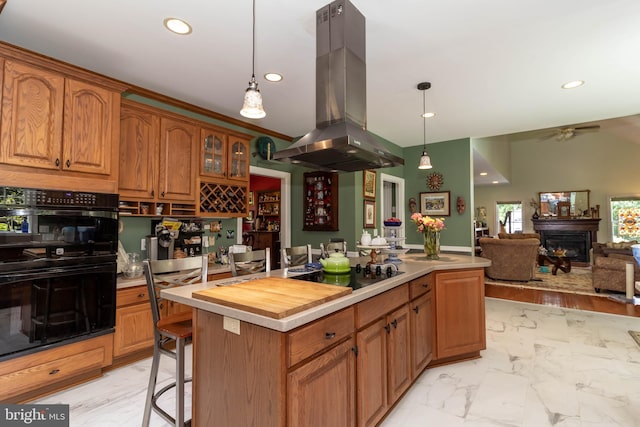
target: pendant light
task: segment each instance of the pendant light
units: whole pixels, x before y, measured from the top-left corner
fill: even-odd
[[[255,0],[253,0],[253,10],[252,33],[252,74],[249,86],[245,91],[244,102],[243,106],[240,112],[242,116],[253,119],[257,119],[265,117],[266,113],[263,108],[262,99],[255,77]]]
[[[432,167],[430,158],[426,150],[426,96],[425,91],[431,87],[431,82],[422,82],[417,85],[417,88],[422,91],[423,95],[423,150],[422,154],[420,158],[418,169],[431,169]]]

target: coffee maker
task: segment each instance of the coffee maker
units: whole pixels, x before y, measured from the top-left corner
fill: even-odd
[[[178,232],[177,230],[170,230],[161,225],[156,225],[155,230],[155,235],[146,236],[146,245],[148,253],[148,258],[151,260],[164,260],[173,258],[175,242]]]

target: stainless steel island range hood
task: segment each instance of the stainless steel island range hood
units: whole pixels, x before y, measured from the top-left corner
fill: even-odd
[[[324,170],[347,172],[403,165],[404,159],[388,152],[366,128],[366,77],[365,54],[365,18],[348,0],[337,0],[316,11],[316,128],[294,143],[289,147],[274,154],[274,159]]]

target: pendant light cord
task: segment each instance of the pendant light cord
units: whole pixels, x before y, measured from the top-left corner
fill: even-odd
[[[425,91],[427,90],[423,90],[423,152],[427,151],[426,150],[426,96]]]
[[[255,26],[256,6],[256,2],[257,1],[253,0],[252,21],[252,78],[255,79],[255,42],[256,38],[255,33]]]

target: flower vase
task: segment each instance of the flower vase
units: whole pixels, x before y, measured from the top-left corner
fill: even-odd
[[[435,260],[439,259],[440,247],[439,236],[440,238],[440,232],[438,231],[429,230],[424,232],[424,252],[427,258],[431,260]]]

